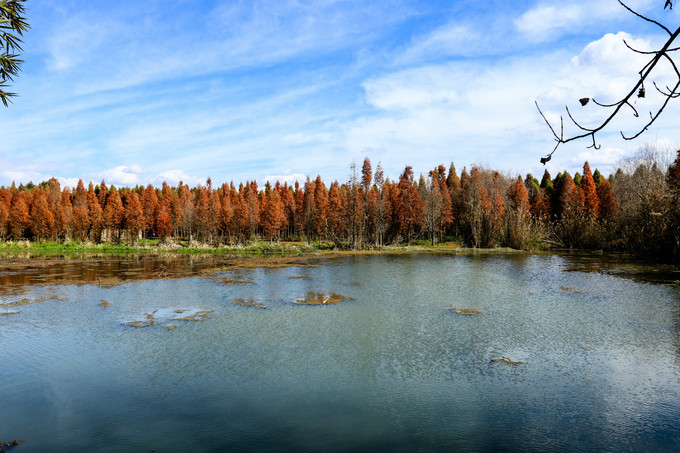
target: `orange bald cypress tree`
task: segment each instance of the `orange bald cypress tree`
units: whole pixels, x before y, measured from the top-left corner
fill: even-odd
[[[218,203],[219,201],[218,212],[217,229],[224,240],[228,240],[231,235],[231,224],[233,213],[233,207],[231,201],[231,191],[230,186],[226,183],[224,183],[219,191]]]
[[[419,194],[424,204],[424,225],[430,236],[431,245],[434,245],[435,239],[438,235],[442,223],[442,218],[445,216],[444,211],[444,199],[443,192],[449,191],[443,191],[439,181],[439,176],[438,169],[429,172],[427,180],[419,189]]]
[[[424,204],[418,193],[418,189],[414,183],[414,175],[411,166],[407,166],[401,176],[397,187],[396,202],[394,209],[396,216],[396,222],[398,223],[400,232],[407,240],[409,246],[412,239],[419,231],[423,224]]]
[[[29,202],[25,199],[29,192],[15,192],[12,198],[9,214],[9,231],[13,239],[17,240],[25,238],[25,233],[29,232],[30,224]]]
[[[71,229],[72,217],[72,206],[70,189],[66,186],[61,195],[59,203],[55,211],[55,230],[58,237],[65,239],[69,237]]]
[[[160,202],[156,222],[157,233],[159,238],[164,241],[171,235],[172,231],[172,211],[170,205],[170,201],[168,198],[164,198],[162,202]]]
[[[300,185],[298,181],[295,182],[294,197],[294,204],[295,212],[293,221],[294,231],[294,235],[302,236],[305,232],[305,219],[304,196],[304,192]]]
[[[260,218],[261,220],[263,233],[265,237],[272,241],[277,237],[284,220],[285,216],[282,202],[278,191],[267,186],[264,196],[265,197]]]
[[[528,248],[528,244],[531,224],[529,196],[522,178],[518,177],[510,186],[507,192],[507,197],[509,201],[509,208],[507,222],[508,226],[507,237],[507,242],[510,247],[520,249],[524,249]],[[539,190],[535,196],[536,199],[541,200],[542,196]]]
[[[294,223],[294,213],[295,211],[293,194],[286,182],[282,187],[278,181],[275,186],[283,207],[284,217],[282,221],[281,228],[283,235],[288,239],[292,233],[292,227]]]
[[[234,191],[231,201],[233,207],[232,226],[232,230],[236,235],[239,242],[244,243],[249,237],[250,231],[248,219],[248,208],[242,194],[243,190],[241,185],[239,191],[234,190]]]
[[[463,209],[461,198],[461,178],[457,175],[455,166],[453,162],[451,162],[446,182],[449,193],[449,197],[451,201],[451,215],[450,232],[456,236],[460,235],[460,218],[462,207]]]
[[[574,182],[573,178],[567,173],[565,176],[559,191],[559,198],[560,216],[561,218],[568,217],[573,218],[584,212],[584,200],[582,191]]]
[[[148,233],[148,232],[156,229],[156,219],[158,214],[159,204],[159,199],[153,186],[150,183],[145,189],[141,200],[144,219],[144,225],[143,229]]]
[[[246,213],[246,219],[248,227],[248,239],[256,232],[259,225],[260,213],[261,210],[260,201],[258,194],[258,189],[256,181],[246,182],[243,191],[243,199],[247,210]]]
[[[483,185],[481,170],[477,167],[473,167],[468,175],[467,171],[464,168],[461,177],[461,229],[466,241],[470,246],[477,247],[485,247],[489,245],[489,231],[487,227],[493,206],[488,194],[487,188]]]
[[[104,227],[104,223],[103,211],[94,187],[92,182],[90,181],[86,198],[87,200],[88,211],[90,222],[90,230],[89,235],[90,239],[96,242],[100,242],[102,231]]]
[[[501,176],[497,171],[493,173],[492,192],[490,200],[492,206],[489,219],[490,238],[489,245],[496,246],[503,238],[504,234],[503,229],[505,217],[506,215],[505,202],[503,198],[500,185],[501,185]]]
[[[209,188],[199,186],[195,195],[194,202],[193,230],[196,234],[199,241],[208,242],[210,241],[212,234],[214,217],[212,216],[211,201],[211,192]]]
[[[50,210],[49,207],[46,195],[40,188],[34,189],[32,202],[30,208],[30,229],[34,239],[42,240],[52,237],[54,230],[54,216]]]
[[[84,240],[87,236],[90,226],[90,219],[88,209],[88,202],[86,193],[82,179],[78,183],[74,192],[72,195],[73,199],[72,204],[72,227],[74,236],[80,240]]]
[[[331,185],[328,196],[328,212],[327,216],[328,228],[328,232],[333,240],[338,243],[345,227],[343,214],[345,209],[342,191],[338,182],[334,181]]]
[[[599,209],[600,217],[604,219],[609,219],[617,212],[617,204],[612,191],[611,185],[607,179],[602,178],[597,189],[597,193],[599,200]]]
[[[328,193],[325,185],[321,179],[320,174],[316,179],[314,185],[314,197],[315,205],[313,223],[316,234],[320,237],[325,237],[327,233],[328,201]]]
[[[599,217],[599,199],[597,193],[597,189],[588,162],[586,161],[583,168],[583,174],[581,182],[581,190],[583,194],[584,206],[584,211],[587,217],[595,219]]]
[[[10,191],[5,188],[0,188],[0,240],[4,240],[9,230],[9,220],[11,200],[12,196]]]
[[[124,210],[123,204],[120,195],[115,187],[111,187],[106,198],[106,206],[103,211],[104,225],[106,229],[106,240],[110,241],[113,240],[119,242],[121,238],[121,230],[123,226]]]
[[[138,192],[129,192],[125,194],[123,221],[124,228],[127,232],[131,241],[136,241],[144,228],[145,224],[144,214],[141,202],[137,193]]]
[[[520,176],[509,186],[507,193],[508,200],[510,201],[509,209],[520,211],[529,211],[530,209],[529,199],[528,192]]]

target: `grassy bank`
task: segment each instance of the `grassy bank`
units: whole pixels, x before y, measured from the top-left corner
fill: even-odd
[[[110,243],[72,242],[63,243],[46,241],[42,242],[33,242],[25,240],[0,242],[0,253],[29,252],[38,255],[69,255],[88,254],[111,255],[146,254],[185,254],[208,255],[261,256],[285,256],[350,254],[448,252],[509,252],[514,250],[505,248],[495,249],[469,249],[462,247],[459,242],[448,242],[431,245],[426,241],[419,242],[409,246],[404,245],[398,246],[370,247],[360,250],[347,250],[339,249],[329,242],[315,242],[309,244],[305,242],[276,242],[272,243],[255,241],[245,245],[230,246],[228,245],[212,246],[189,241],[163,242],[157,239],[144,239],[131,244],[127,243],[115,244]]]
[[[293,255],[328,250],[328,247],[323,244],[269,243],[252,243],[245,246],[223,246],[215,247],[199,243],[184,241],[166,243],[156,239],[147,239],[131,243],[114,244],[110,243],[75,242],[62,243],[49,241],[39,242],[33,242],[25,240],[0,242],[0,252],[8,251],[34,252],[38,254],[75,254],[86,253],[109,254],[150,254],[167,253],[190,254],[236,254],[259,255]]]

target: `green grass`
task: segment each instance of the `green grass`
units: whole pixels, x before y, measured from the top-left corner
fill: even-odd
[[[327,244],[294,244],[282,243],[254,242],[241,246],[210,246],[182,241],[178,242],[179,247],[170,247],[156,239],[141,239],[133,244],[125,243],[118,244],[110,243],[73,242],[61,243],[50,241],[35,242],[25,241],[10,241],[0,242],[0,252],[27,252],[45,255],[64,255],[85,253],[104,254],[118,254],[171,253],[200,255],[207,254],[244,255],[251,256],[290,256],[330,249]]]
[[[338,250],[337,245],[330,241],[298,242],[274,242],[255,240],[245,244],[212,246],[191,241],[177,241],[173,245],[165,243],[158,239],[141,239],[133,243],[99,243],[72,241],[63,243],[52,241],[31,242],[26,240],[0,242],[0,252],[27,252],[42,255],[100,254],[115,255],[142,254],[178,254],[201,255],[269,256],[299,256],[305,254]],[[387,246],[377,249],[370,245],[366,245],[364,250],[383,250],[387,251],[421,249],[434,249],[451,245],[439,243],[433,247],[428,240],[413,241],[411,248],[404,244],[397,246]]]

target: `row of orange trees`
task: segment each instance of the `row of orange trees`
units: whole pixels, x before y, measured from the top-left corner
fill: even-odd
[[[0,187],[0,238],[43,240],[133,241],[139,237],[186,238],[209,244],[243,243],[257,237],[269,240],[325,240],[343,248],[359,248],[427,239],[433,244],[447,237],[455,237],[474,247],[508,246],[525,249],[539,243],[554,243],[569,247],[597,247],[626,248],[626,241],[633,241],[624,223],[639,221],[636,216],[661,217],[664,224],[675,214],[672,205],[680,184],[680,151],[676,162],[666,169],[637,167],[629,172],[620,171],[606,179],[585,163],[582,174],[560,173],[553,178],[546,170],[540,182],[531,175],[514,178],[477,166],[458,174],[453,164],[447,169],[441,165],[416,179],[410,166],[395,181],[386,178],[380,166],[373,172],[370,160],[366,158],[360,170],[353,166],[350,180],[341,184],[337,180],[328,185],[319,176],[291,186],[278,182],[259,187],[255,181],[213,187],[212,180],[193,188],[181,183],[177,186],[116,188],[105,183],[84,185],[82,181],[72,190],[53,179],[36,185]],[[636,178],[651,178],[656,178],[637,202],[630,197],[630,191],[640,187]]]

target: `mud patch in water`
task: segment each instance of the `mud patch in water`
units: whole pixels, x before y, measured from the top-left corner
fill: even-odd
[[[23,443],[25,441],[21,440],[16,440],[16,439],[9,442],[0,442],[0,453],[9,451],[11,449]]]
[[[340,302],[354,300],[353,298],[339,294],[335,293],[317,292],[307,292],[304,297],[295,299],[295,303],[302,305],[323,305],[334,304]]]
[[[157,309],[150,313],[144,313],[143,318],[132,321],[120,323],[124,326],[139,328],[149,327],[151,326],[160,325],[169,330],[175,329],[178,326],[173,322],[180,321],[204,321],[209,318],[213,311],[194,309]]]
[[[451,307],[447,309],[447,310],[452,313],[462,315],[478,315],[482,314],[482,312],[477,310],[466,308],[459,308]]]
[[[233,302],[237,304],[238,305],[245,307],[253,307],[257,308],[266,309],[268,308],[266,304],[262,302],[256,300],[252,297],[248,297],[246,298],[239,298],[233,299]]]
[[[30,305],[43,302],[54,301],[63,301],[65,302],[70,300],[59,297],[59,296],[52,295],[50,296],[44,296],[36,298],[31,299],[27,298],[23,298],[17,301],[5,303],[0,303],[0,307],[8,308],[12,307],[16,307]]]
[[[574,294],[583,294],[583,292],[581,291],[576,291],[571,288],[566,287],[562,286],[561,285],[559,289],[566,292],[571,292]]]
[[[217,279],[216,283],[222,285],[226,286],[239,285],[254,284],[254,282],[249,280],[240,279],[222,278],[221,279]]]
[[[491,359],[492,364],[493,363],[501,363],[511,365],[518,365],[523,364],[526,362],[519,361],[515,361],[505,356],[501,356],[500,358],[495,358]]]
[[[20,311],[16,311],[14,312],[0,312],[0,316],[6,316],[19,314],[22,312]]]

